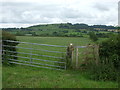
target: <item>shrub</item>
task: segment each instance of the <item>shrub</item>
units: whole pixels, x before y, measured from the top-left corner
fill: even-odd
[[[100,47],[99,51],[101,63],[109,64],[113,63],[114,66],[117,70],[119,68],[120,64],[120,50],[119,52],[120,48],[120,35],[115,35],[113,36],[107,40],[102,42],[101,44],[100,42]]]
[[[3,65],[14,65],[10,63],[9,64],[10,59],[16,59],[18,58],[10,55],[15,55],[16,57],[17,53],[12,53],[15,52],[16,52],[16,48],[11,46],[15,46],[19,44],[18,43],[10,42],[4,40],[8,40],[17,41],[15,36],[14,35],[9,33],[5,31],[2,31],[2,46],[3,44],[2,48],[3,52],[2,50],[2,61]],[[7,45],[7,46],[6,47],[6,45]],[[10,53],[10,51],[11,51],[11,52]]]
[[[97,65],[95,64],[94,64],[87,65],[90,67],[87,67],[87,69],[90,75],[89,76],[90,79],[96,80],[109,81],[117,81],[119,76],[117,71],[112,65],[108,64],[109,65],[105,64],[101,64]]]
[[[99,55],[100,57],[99,64],[96,65],[96,64],[92,62],[93,63],[89,63],[86,67],[87,67],[87,71],[91,74],[89,75],[91,79],[97,80],[101,80],[106,81],[106,80],[115,81],[119,81],[119,77],[120,71],[119,73],[120,65],[120,35],[113,35],[112,37],[107,40],[104,41],[100,43]]]

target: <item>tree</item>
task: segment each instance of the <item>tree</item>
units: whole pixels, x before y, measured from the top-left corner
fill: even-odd
[[[98,40],[98,38],[94,32],[89,32],[89,37],[93,42],[94,40],[94,42]]]

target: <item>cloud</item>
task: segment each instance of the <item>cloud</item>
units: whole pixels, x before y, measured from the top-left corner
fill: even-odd
[[[102,11],[109,11],[110,8],[104,4],[96,3],[94,6],[94,8],[99,10]]]
[[[25,24],[23,25],[28,25],[40,23],[60,23],[65,22],[78,23],[97,24],[117,24],[117,0],[111,0],[107,1],[101,0],[102,1],[94,0],[56,0],[5,0],[1,2],[0,3],[2,3],[0,6],[2,8],[0,11],[0,21],[1,25],[3,23],[8,25],[10,23],[14,23],[14,25],[19,23],[20,25]]]
[[[120,27],[120,2],[119,0],[118,7],[118,24]]]

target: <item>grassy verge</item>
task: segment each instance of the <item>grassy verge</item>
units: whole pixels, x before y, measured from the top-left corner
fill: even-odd
[[[3,88],[117,88],[118,86],[118,84],[114,82],[108,82],[96,81],[90,80],[86,78],[86,74],[85,72],[75,71],[60,71],[52,70],[37,68],[29,67],[25,66],[21,66],[17,65],[19,66],[13,67],[3,66],[3,80],[2,78],[3,84]]]

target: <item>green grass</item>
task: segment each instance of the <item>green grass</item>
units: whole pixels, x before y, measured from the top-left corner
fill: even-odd
[[[113,82],[106,82],[89,80],[87,77],[87,75],[85,72],[68,70],[66,71],[61,71],[51,70],[39,68],[34,68],[28,66],[24,66],[16,65],[18,66],[14,67],[3,66],[3,75],[2,80],[3,84],[3,88],[115,88],[117,87],[117,83]],[[72,43],[75,45],[81,46],[86,45],[93,42],[91,41],[87,38],[65,37],[40,37],[24,36],[20,36],[16,38],[22,42],[27,42],[44,44],[57,45],[62,45],[66,46],[70,43]],[[49,50],[66,52],[66,48],[60,48],[43,46],[39,46],[24,44],[20,44],[17,46],[25,47],[27,48],[32,47],[35,49],[42,49]],[[63,54],[57,54],[53,53],[43,52],[35,50],[33,53],[40,54],[42,54],[54,56],[60,56]],[[44,59],[52,60],[56,60],[58,59],[46,58],[42,57],[32,56],[33,58]],[[18,49],[18,52],[23,52],[30,53],[30,50],[20,49]],[[30,57],[30,55],[17,54],[19,55],[17,56],[23,56]],[[79,49],[80,52],[82,52],[86,49]],[[19,58],[17,59],[24,60],[28,61],[30,60]],[[41,62],[40,60],[40,63],[45,63],[47,62]],[[46,63],[48,64],[53,64],[55,63]],[[35,61],[33,62],[39,62],[37,61],[33,60]],[[83,58],[79,59],[81,61],[82,59]],[[82,54],[81,55],[82,57]]]
[[[96,81],[90,80],[85,77],[86,74],[82,72],[78,71],[60,71],[44,69],[39,68],[35,68],[24,66],[8,67],[4,66],[3,69],[3,88],[117,88],[118,86],[118,84],[114,82],[108,82]]]

